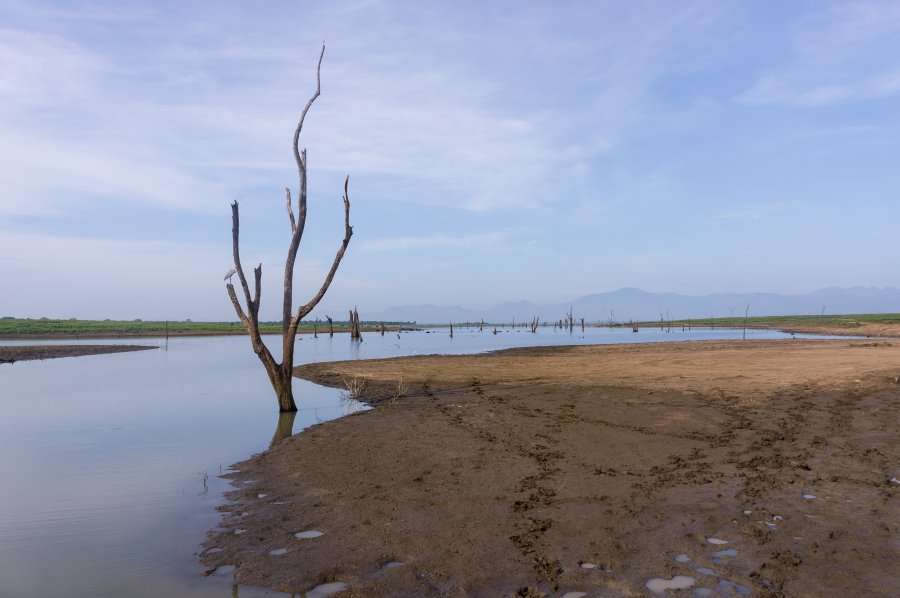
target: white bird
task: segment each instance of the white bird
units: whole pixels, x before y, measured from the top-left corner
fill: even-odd
[[[236,272],[237,271],[233,268],[231,268],[226,274],[224,278],[224,280],[229,280]]]

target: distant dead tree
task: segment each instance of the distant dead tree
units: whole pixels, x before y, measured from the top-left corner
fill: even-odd
[[[248,332],[253,349],[264,366],[276,395],[280,412],[291,412],[297,410],[292,388],[294,347],[297,329],[302,318],[309,314],[323,298],[331,283],[343,257],[353,232],[349,219],[350,207],[348,192],[349,176],[345,179],[343,199],[344,208],[345,234],[331,267],[317,293],[305,304],[293,311],[293,286],[294,264],[304,230],[307,213],[307,159],[306,150],[298,150],[299,137],[308,111],[320,94],[320,71],[325,48],[323,43],[316,70],[316,90],[303,109],[293,136],[293,152],[299,175],[298,210],[296,218],[292,208],[290,189],[285,189],[287,211],[291,229],[291,235],[284,270],[282,324],[282,361],[277,363],[261,337],[259,327],[259,316],[262,270],[261,263],[254,270],[254,290],[252,294],[240,260],[239,247],[239,210],[237,200],[232,203],[232,232],[234,267],[242,287],[246,309],[241,304],[229,279],[226,289],[238,316]]]
[[[325,316],[328,322],[329,326],[329,336],[332,337],[334,336],[333,319],[329,316],[327,315]]]
[[[350,333],[351,339],[359,340],[361,341],[362,339],[358,312],[355,306],[354,309],[349,312],[349,321]]]

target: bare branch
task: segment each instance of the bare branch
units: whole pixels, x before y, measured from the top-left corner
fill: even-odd
[[[252,311],[254,321],[258,321],[258,314],[260,306],[261,280],[262,273],[261,263],[254,269],[255,283],[254,299]]]
[[[307,153],[305,149],[301,153],[301,162],[303,166],[299,172],[300,178],[300,194],[298,200],[298,225],[299,235],[302,236],[305,226],[307,211]]]
[[[227,291],[230,298],[237,314],[242,323],[246,326],[248,325],[248,319],[241,306],[235,293],[233,284],[229,283],[225,286],[227,286]]]
[[[345,214],[345,236],[339,249],[336,254],[333,264],[322,286],[316,295],[305,305],[300,307],[294,318],[297,323],[314,308],[319,303],[329,287],[343,257],[353,233],[353,230],[349,220],[350,208],[348,189],[349,179],[349,174],[345,180],[343,201]]]
[[[301,160],[301,156],[298,147],[299,138],[306,115],[308,111],[314,102],[319,96],[321,91],[320,76],[321,66],[325,49],[325,44],[323,43],[317,67],[316,76],[317,86],[315,92],[302,111],[300,119],[294,133],[293,142],[293,149],[296,163],[301,174],[301,178],[305,177],[305,160]]]
[[[233,225],[232,229],[233,243],[233,252],[234,266],[239,277],[244,294],[247,306],[247,312],[253,311],[249,287],[241,264],[239,250],[239,210],[238,203],[236,200],[231,203]]]
[[[292,208],[292,201],[289,187],[285,187],[286,203],[286,209],[290,220],[292,233],[296,228],[296,224],[294,214]]]

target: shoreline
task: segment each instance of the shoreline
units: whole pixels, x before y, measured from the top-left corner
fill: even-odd
[[[94,355],[157,349],[157,346],[137,345],[37,345],[15,346],[0,345],[0,364],[10,364],[21,361],[39,360]]]
[[[66,340],[136,338],[196,337],[215,336],[239,336],[248,334],[242,327],[232,330],[184,331],[153,331],[143,332],[53,333],[25,334],[1,334],[0,340],[31,340],[54,339]],[[769,325],[757,323],[746,327],[747,330],[774,330],[789,334],[807,334],[829,336],[876,338],[900,338],[900,325],[864,323],[852,328],[840,327],[817,324],[775,324]],[[424,324],[422,325],[385,325],[385,332],[421,331],[436,328],[446,328],[450,324]],[[739,324],[731,326],[694,325],[688,329],[718,329],[741,330],[745,328]],[[298,330],[297,335],[328,334],[327,328],[317,331],[304,329]],[[660,324],[653,322],[637,323],[639,329],[656,330]],[[362,331],[364,335],[380,333],[380,328],[376,326],[371,328],[363,327]],[[665,328],[686,328],[686,323],[680,322],[666,323]],[[592,328],[615,328],[626,329],[627,325],[620,324],[613,326],[588,326]],[[350,331],[348,326],[334,328],[334,334],[346,333]],[[280,335],[280,330],[272,329],[262,332],[263,336],[272,335]],[[499,328],[508,328],[508,325],[495,325]],[[495,323],[484,325],[493,328]]]
[[[17,334],[6,334],[0,335],[0,340],[34,340],[51,339],[70,340],[93,339],[148,338],[224,336],[247,336],[246,330],[242,328],[231,331],[203,331],[169,332],[167,336],[166,332],[149,332],[91,333],[81,333],[77,334],[63,333]],[[415,331],[420,328],[405,326],[386,326],[385,332]],[[380,334],[380,329],[370,329],[363,327],[362,334]],[[261,336],[281,335],[280,329],[262,332]],[[335,327],[334,334],[349,333],[348,327]],[[311,335],[316,334],[314,330],[298,330],[297,335]],[[328,329],[319,330],[317,335],[329,335]]]
[[[547,595],[580,590],[596,595],[645,595],[649,579],[691,576],[695,588],[749,589],[759,594],[861,593],[890,596],[890,583],[874,572],[897,571],[889,543],[899,529],[890,515],[900,454],[886,422],[898,421],[900,347],[888,342],[832,340],[786,340],[778,341],[718,341],[512,349],[472,356],[427,356],[298,366],[295,375],[339,388],[354,376],[366,384],[361,398],[375,409],[316,425],[237,465],[220,528],[211,532],[200,560],[210,568],[236,563],[236,582],[296,593],[331,581],[348,583],[347,596],[400,595]],[[325,534],[312,540],[292,534],[314,529]]]

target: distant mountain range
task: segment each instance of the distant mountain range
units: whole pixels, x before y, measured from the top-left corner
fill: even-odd
[[[582,317],[591,322],[607,322],[611,319],[618,322],[659,320],[661,316],[674,319],[740,316],[749,304],[751,316],[780,315],[802,315],[827,314],[900,313],[900,290],[894,287],[878,288],[855,287],[849,288],[832,287],[800,295],[785,295],[770,293],[736,294],[717,294],[702,296],[694,296],[671,293],[652,293],[633,288],[624,288],[617,291],[589,295],[566,302],[542,305],[526,301],[508,301],[486,310],[470,309],[458,306],[421,305],[393,307],[373,313],[361,314],[362,319],[372,321],[408,321],[422,323],[475,322],[483,319],[487,322],[529,321],[536,315],[543,321],[561,320],[571,307],[576,318]]]

